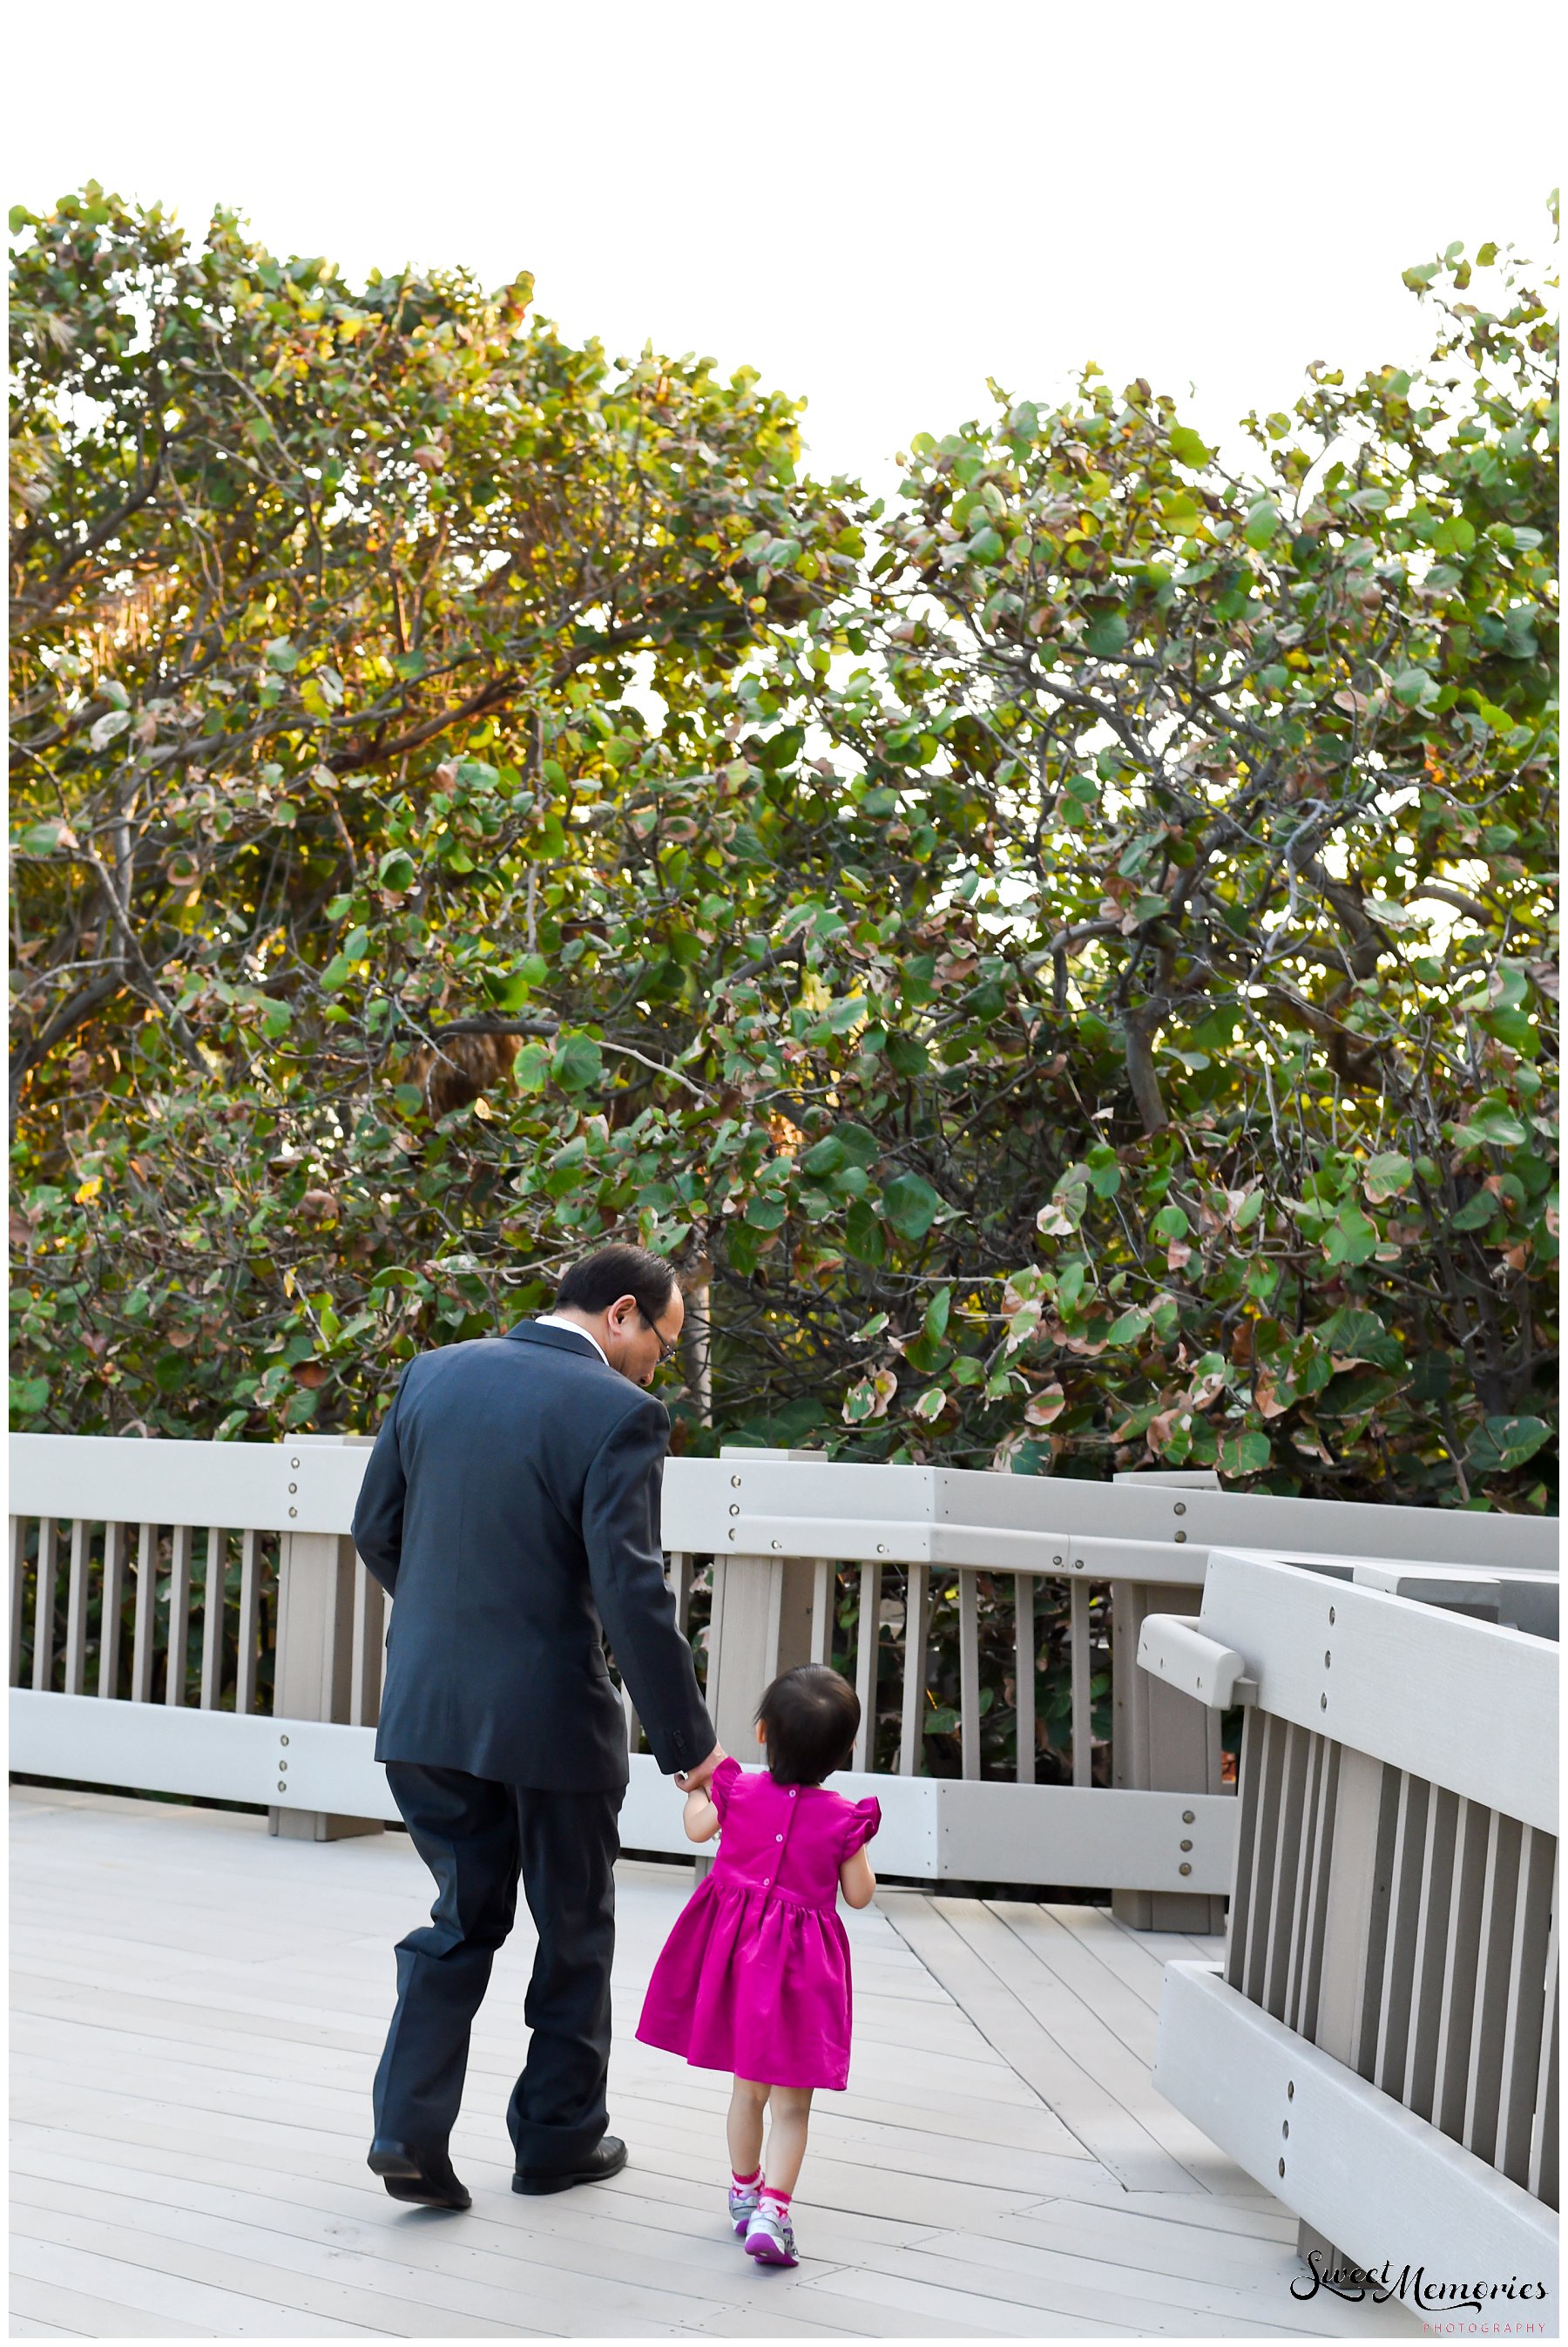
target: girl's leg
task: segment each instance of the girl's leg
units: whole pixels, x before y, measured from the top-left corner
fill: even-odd
[[[806,2146],[812,2089],[772,2088],[766,2170],[768,2186],[787,2196],[793,2194],[797,2182]]]
[[[728,2148],[733,2172],[739,2177],[752,2177],[762,2164],[764,2114],[773,2089],[764,2084],[736,2077],[733,2081],[732,2096],[727,2118]]]

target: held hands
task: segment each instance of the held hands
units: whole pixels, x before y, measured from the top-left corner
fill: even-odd
[[[689,1794],[702,1790],[707,1786],[719,1764],[726,1756],[722,1746],[716,1743],[710,1754],[699,1764],[691,1769],[676,1772],[674,1782],[682,1792]]]
[[[675,1784],[684,1792],[683,1826],[688,1840],[701,1844],[712,1840],[720,1829],[720,1818],[710,1791],[711,1780],[719,1763],[725,1756],[721,1746],[716,1745],[712,1752],[697,1768],[676,1774]]]

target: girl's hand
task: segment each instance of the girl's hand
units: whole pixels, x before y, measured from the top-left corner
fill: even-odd
[[[863,1846],[841,1865],[839,1877],[840,1888],[846,1903],[853,1908],[861,1909],[870,1904],[876,1891],[876,1878],[865,1848]]]
[[[721,1822],[718,1810],[704,1787],[687,1792],[683,1809],[683,1828],[688,1840],[695,1843],[702,1843],[712,1840],[719,1831]]]

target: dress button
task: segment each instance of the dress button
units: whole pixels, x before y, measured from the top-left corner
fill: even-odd
[[[782,1845],[784,1836],[782,1832],[775,1836],[775,1840]]]
[[[796,1790],[793,1788],[789,1793],[789,1798],[793,1799],[796,1797]]]

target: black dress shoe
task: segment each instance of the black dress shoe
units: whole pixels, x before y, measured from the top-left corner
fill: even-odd
[[[515,2170],[513,2179],[513,2190],[521,2194],[538,2195],[555,2193],[580,2184],[603,2180],[620,2172],[627,2166],[628,2153],[624,2141],[607,2134],[588,2157],[570,2168],[548,2170]]]
[[[377,2137],[374,2141],[366,2162],[374,2173],[381,2177],[390,2196],[396,2199],[442,2209],[459,2210],[469,2209],[472,2197],[453,2172],[449,2161],[419,2155],[398,2140]]]

